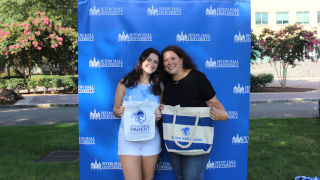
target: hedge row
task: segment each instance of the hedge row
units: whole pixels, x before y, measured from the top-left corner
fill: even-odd
[[[44,89],[44,94],[50,88],[53,94],[57,91],[62,89],[64,92],[68,92],[75,93],[78,91],[78,76],[76,75],[70,76],[48,75],[35,75],[30,79],[26,81],[22,78],[0,79],[0,89],[12,89],[17,92],[20,90],[24,89],[33,90],[35,93],[37,87],[43,87]]]
[[[34,90],[34,93],[37,87],[43,87],[44,89],[44,94],[50,88],[53,93],[56,91],[60,89],[61,89],[65,92],[77,93],[78,89],[78,76],[76,75],[70,76],[48,75],[34,75],[30,80],[29,78],[26,82],[23,78],[14,78],[8,79],[4,78],[0,79],[0,89],[12,89],[17,92],[23,89]],[[251,74],[251,90],[255,90],[253,89],[260,87],[265,87],[266,84],[272,82],[274,78],[272,74],[270,74],[262,73],[264,74],[254,75]]]

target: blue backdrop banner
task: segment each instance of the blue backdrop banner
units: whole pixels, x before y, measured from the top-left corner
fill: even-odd
[[[79,62],[79,137],[80,159],[80,179],[123,179],[123,175],[117,152],[117,141],[120,119],[114,116],[113,111],[114,96],[117,84],[124,75],[134,68],[142,51],[150,47],[156,48],[160,51],[169,45],[177,45],[183,48],[191,57],[201,72],[205,73],[216,91],[218,99],[222,102],[229,115],[229,119],[224,122],[215,122],[215,130],[213,147],[209,161],[207,165],[205,179],[245,180],[247,172],[249,112],[250,82],[250,45],[251,39],[250,16],[250,1],[228,1],[162,0],[78,0]],[[175,178],[164,146],[157,166],[155,180],[165,179],[169,180]]]

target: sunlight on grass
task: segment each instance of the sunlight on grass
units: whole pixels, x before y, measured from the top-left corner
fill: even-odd
[[[281,146],[286,146],[287,144],[287,142],[283,141],[278,142],[278,145]]]
[[[270,122],[266,125],[271,126],[274,124],[271,122]]]
[[[282,180],[286,180],[293,179],[297,176],[305,175],[311,177],[319,176],[320,168],[320,150],[320,122],[313,118],[288,118],[280,119],[264,118],[262,119],[251,119],[250,122],[249,134],[250,138],[248,161],[248,180],[256,180],[258,176],[260,180],[269,180],[273,179]]]
[[[249,133],[250,137],[248,159],[248,180],[292,180],[297,176],[305,175],[311,177],[319,176],[320,168],[320,122],[312,118],[290,118],[284,119],[265,118],[261,119],[251,119]],[[45,155],[55,150],[79,150],[78,126],[77,123],[37,126],[0,127],[0,141],[2,145],[0,147],[0,179],[16,180],[25,179],[53,179],[66,180],[79,179],[79,161],[64,163],[37,163],[36,161]]]
[[[55,150],[79,150],[78,139],[78,123],[72,123],[70,124],[47,125],[39,126],[28,126],[6,127],[0,127],[0,142],[6,146],[0,146],[0,179],[16,180],[23,179],[57,179],[62,180],[79,179],[79,161],[55,163],[41,163],[35,162],[45,155]]]
[[[302,136],[304,135],[298,135],[300,136],[295,136],[296,140],[299,141],[303,141],[308,143],[311,144],[319,143],[320,142],[316,139],[308,137]]]
[[[58,124],[54,126],[63,128],[67,127],[74,127],[76,125],[77,127],[78,123],[64,123],[62,124]]]

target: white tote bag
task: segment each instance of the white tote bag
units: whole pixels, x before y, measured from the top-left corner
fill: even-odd
[[[122,105],[126,108],[122,117],[125,138],[130,141],[144,141],[149,140],[153,138],[155,134],[155,116],[154,112],[155,110],[159,105],[157,102],[153,101],[137,101],[132,100],[128,101],[124,101]]]
[[[203,154],[210,153],[212,147],[214,135],[214,127],[213,122],[210,118],[210,107],[187,107],[173,106],[165,105],[162,112],[163,132],[164,140],[166,148],[168,152],[174,152],[178,154],[187,155],[199,155]]]

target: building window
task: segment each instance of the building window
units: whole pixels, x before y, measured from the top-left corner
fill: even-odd
[[[288,24],[289,22],[289,16],[288,12],[277,12],[276,15],[276,23],[279,24]]]
[[[268,24],[268,13],[266,12],[256,12],[256,24],[258,25],[261,24],[259,25],[264,24]]]
[[[297,24],[309,24],[309,12],[297,12]]]
[[[320,10],[319,12],[318,10],[317,15],[318,24],[320,24]]]

